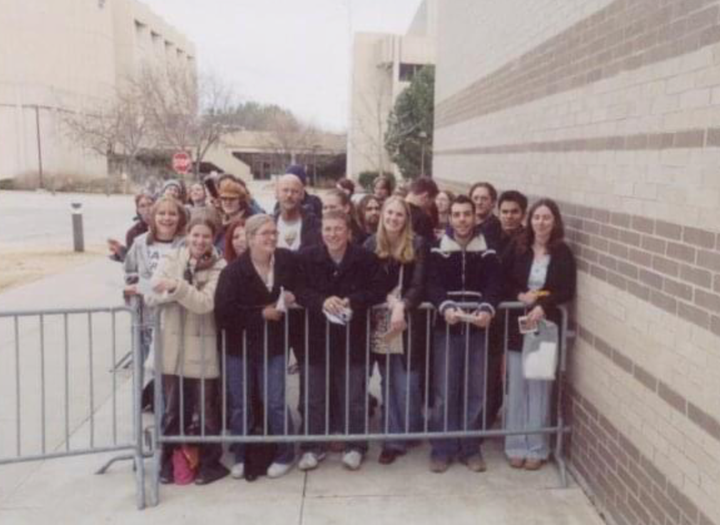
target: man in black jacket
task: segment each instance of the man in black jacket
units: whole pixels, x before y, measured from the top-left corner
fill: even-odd
[[[412,229],[415,234],[424,238],[428,245],[432,243],[435,239],[433,220],[429,212],[433,202],[439,191],[438,187],[434,180],[428,177],[420,177],[412,181],[408,189],[409,193],[405,198],[410,207],[411,215]]]
[[[369,308],[384,301],[384,281],[379,262],[375,254],[350,243],[350,218],[342,212],[335,211],[324,214],[322,221],[323,244],[300,253],[301,277],[297,295],[297,302],[307,309],[309,318],[309,365],[306,378],[307,407],[303,406],[306,418],[301,433],[316,435],[327,434],[330,429],[326,426],[329,416],[326,412],[326,396],[339,401],[341,422],[345,433],[360,434],[365,433],[365,393],[368,372],[367,317]],[[302,471],[316,468],[325,455],[324,445],[306,443],[301,446],[303,455],[298,466]],[[358,469],[367,450],[367,442],[348,442],[343,457],[343,465],[350,470]]]
[[[496,250],[501,236],[501,226],[500,221],[494,213],[498,195],[494,186],[488,182],[479,182],[472,185],[468,193],[475,206],[477,223],[476,227],[479,232],[483,234],[489,246]]]
[[[276,190],[276,195],[278,206],[275,215],[279,234],[278,241],[278,247],[285,248],[295,251],[315,245],[319,245],[322,241],[320,234],[320,220],[314,213],[307,210],[302,207],[303,198],[305,194],[304,187],[300,179],[295,174],[285,174],[278,179]]]
[[[285,169],[285,174],[295,175],[301,182],[303,186],[303,194],[301,200],[301,205],[303,210],[316,216],[319,220],[322,215],[322,202],[318,196],[308,193],[305,189],[308,177],[304,166],[297,164],[292,164]],[[278,204],[276,204],[275,212],[278,212]]]
[[[275,214],[278,230],[278,247],[285,248],[295,252],[323,244],[320,230],[321,225],[320,218],[310,208],[306,208],[302,204],[306,194],[303,182],[297,174],[287,173],[278,179],[276,190],[277,205]],[[300,402],[298,408],[301,414],[304,413],[304,387],[306,344],[306,312],[301,310],[293,309],[288,314],[289,343],[293,350],[296,364],[290,369],[291,373],[300,372]]]
[[[450,209],[450,229],[432,248],[429,261],[428,298],[438,310],[433,349],[433,385],[434,401],[430,427],[435,431],[480,430],[484,425],[485,386],[484,381],[486,342],[486,332],[502,293],[501,271],[497,255],[488,245],[483,235],[475,231],[476,219],[474,204],[468,196],[460,195],[452,203]],[[431,472],[445,472],[452,460],[457,458],[473,471],[480,472],[486,469],[481,451],[479,438],[432,439]]]
[[[497,250],[502,262],[507,251],[511,246],[514,240],[524,232],[524,221],[529,199],[521,192],[514,190],[503,191],[500,197],[498,204],[501,228],[502,229],[499,244]]]

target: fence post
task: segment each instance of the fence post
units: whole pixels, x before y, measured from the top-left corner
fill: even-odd
[[[132,330],[133,340],[132,344],[133,376],[133,413],[135,448],[135,460],[134,458],[136,476],[137,496],[137,507],[140,511],[146,507],[145,491],[145,470],[143,448],[143,437],[142,404],[144,353],[142,346],[142,328],[139,308],[134,308],[132,314]]]

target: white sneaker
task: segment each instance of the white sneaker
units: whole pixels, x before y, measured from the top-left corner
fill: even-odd
[[[268,468],[266,473],[269,478],[278,478],[288,473],[292,469],[294,462],[286,463],[273,462]]]
[[[244,463],[242,462],[238,462],[233,465],[230,473],[232,478],[237,479],[242,479],[244,476]]]
[[[323,452],[318,454],[313,452],[305,452],[302,456],[298,464],[298,468],[303,471],[313,470],[318,467],[320,461],[324,460],[327,455]]]
[[[359,451],[355,450],[351,450],[344,453],[342,458],[342,462],[345,467],[349,470],[358,470],[360,467],[363,460],[363,455]]]

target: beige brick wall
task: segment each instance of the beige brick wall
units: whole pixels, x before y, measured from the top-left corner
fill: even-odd
[[[574,428],[571,452],[573,469],[609,517],[617,523],[720,523],[720,337],[720,43],[720,0],[563,2],[510,0],[502,3],[458,0],[440,4],[439,16],[434,173],[440,181],[459,188],[486,179],[501,189],[517,188],[532,196],[549,196],[560,202],[579,265],[579,291],[574,314],[579,334],[571,360],[571,411]]]

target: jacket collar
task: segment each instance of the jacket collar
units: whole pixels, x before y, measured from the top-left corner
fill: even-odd
[[[487,244],[483,235],[479,233],[475,235],[464,249],[454,238],[453,233],[455,232],[451,231],[445,233],[440,240],[439,249],[442,252],[448,253],[455,252],[485,252],[488,248]]]

